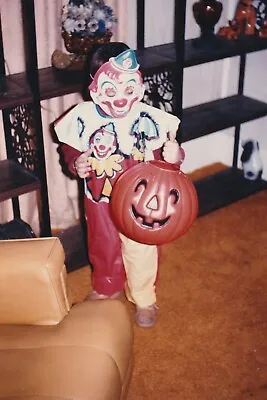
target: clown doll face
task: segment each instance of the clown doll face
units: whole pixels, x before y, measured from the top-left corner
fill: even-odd
[[[121,54],[130,53],[131,57],[125,58],[121,64],[118,64],[114,58],[111,59],[100,67],[89,87],[91,97],[95,103],[100,107],[105,114],[114,118],[123,118],[129,113],[134,103],[138,102],[143,98],[144,92],[144,87],[141,75],[138,69],[138,64],[131,58],[133,57],[131,51],[127,51]]]
[[[91,138],[89,144],[90,148],[92,149],[94,154],[96,158],[100,160],[102,159],[106,159],[112,154],[115,152],[117,146],[117,142],[115,137],[113,133],[110,132],[103,128],[100,128]]]

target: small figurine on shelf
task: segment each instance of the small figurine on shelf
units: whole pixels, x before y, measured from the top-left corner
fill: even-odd
[[[259,30],[259,37],[262,38],[267,38],[267,19],[265,20],[264,20]]]
[[[263,164],[260,156],[259,145],[258,141],[256,140],[247,140],[242,143],[243,151],[241,157],[243,172],[245,178],[250,180],[254,180],[261,179],[262,174],[263,170]]]
[[[88,254],[93,267],[92,278],[93,291],[89,296],[90,300],[117,298],[124,289],[129,300],[136,304],[136,323],[143,328],[155,325],[157,312],[155,285],[158,273],[158,249],[156,245],[149,245],[131,240],[120,232],[115,225],[111,215],[110,203],[113,190],[119,177],[141,163],[152,160],[163,160],[178,167],[183,162],[184,152],[176,140],[176,135],[180,121],[176,116],[142,102],[145,88],[134,51],[122,43],[112,42],[98,46],[91,54],[87,74],[89,82],[88,89],[91,100],[78,104],[55,123],[55,130],[60,142],[64,159],[72,175],[84,179],[84,206],[88,235]],[[143,181],[136,190],[135,195],[141,194],[147,184]],[[169,200],[172,204],[176,201],[177,193],[171,193]],[[155,206],[156,199],[154,197],[150,207]]]
[[[237,39],[241,36],[248,35],[254,35],[256,32],[256,10],[252,3],[253,3],[253,0],[240,0],[238,2],[233,20],[229,21],[229,26],[221,27],[217,33],[218,36],[222,36],[228,39]]]
[[[257,14],[256,23],[256,27],[258,31],[258,34],[260,38],[266,38],[267,36],[267,0],[254,0],[253,4],[256,10],[256,16]]]

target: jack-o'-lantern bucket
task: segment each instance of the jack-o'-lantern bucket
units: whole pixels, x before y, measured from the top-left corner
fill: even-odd
[[[111,198],[111,212],[113,220],[119,231],[129,238],[137,242],[154,245],[159,245],[173,241],[187,232],[197,217],[198,211],[198,199],[195,187],[191,180],[180,169],[177,165],[167,163],[163,161],[158,161],[154,160],[138,164],[125,172],[119,177],[113,188]]]

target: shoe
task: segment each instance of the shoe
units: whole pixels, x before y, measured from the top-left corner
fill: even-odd
[[[91,294],[88,296],[87,296],[85,300],[101,300],[110,299],[114,299],[119,297],[121,293],[121,291],[115,293],[111,295],[107,295],[101,294],[94,290],[93,290]]]
[[[156,311],[158,308],[156,304],[153,304],[153,305],[146,307],[142,308],[140,307],[136,307],[136,317],[135,315],[137,325],[141,327],[152,327],[156,322]]]

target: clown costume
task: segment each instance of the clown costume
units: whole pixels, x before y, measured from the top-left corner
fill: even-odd
[[[147,327],[154,325],[156,318],[156,300],[155,285],[158,267],[158,246],[136,243],[120,233],[114,225],[110,213],[110,198],[113,186],[121,174],[138,163],[153,159],[159,159],[178,164],[182,162],[184,154],[175,139],[180,120],[175,116],[141,102],[144,94],[144,86],[134,50],[128,49],[102,64],[95,74],[89,86],[89,90],[92,101],[83,102],[77,105],[55,123],[55,130],[61,144],[64,157],[70,171],[84,180],[84,204],[88,235],[88,248],[89,258],[92,265],[92,278],[93,292],[90,299],[103,299],[117,297],[125,288],[127,298],[136,304],[136,321],[139,326]]]

